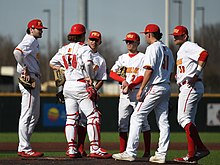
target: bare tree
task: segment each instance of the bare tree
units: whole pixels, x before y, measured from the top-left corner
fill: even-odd
[[[220,33],[220,23],[216,24],[210,25],[206,25],[203,30],[201,27],[196,33],[196,40],[200,45],[204,44],[204,48],[208,51],[209,55],[207,65],[204,71],[204,81],[206,93],[219,93],[220,91],[219,85],[220,83],[220,72],[218,71],[219,67],[220,55],[219,57],[220,51],[220,37],[219,39]],[[203,44],[202,42],[202,36],[204,39]]]
[[[0,66],[15,66],[16,64],[16,62],[13,56],[13,51],[15,47],[15,45],[12,41],[11,37],[0,36],[0,42],[1,40],[0,45]]]

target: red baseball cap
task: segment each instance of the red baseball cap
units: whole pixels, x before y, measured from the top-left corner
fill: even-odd
[[[96,39],[101,40],[101,33],[97,31],[91,31],[89,35],[89,39]]]
[[[37,19],[33,19],[35,20],[31,20],[28,24],[28,28],[32,28],[41,29],[47,29],[47,27],[44,27],[41,20]]]
[[[69,35],[79,35],[85,33],[86,33],[86,29],[84,25],[80,24],[74,24],[71,28],[71,32],[70,30]]]
[[[122,41],[127,41],[125,40],[130,41],[140,41],[140,38],[138,34],[134,32],[129,32],[126,36],[126,38]]]
[[[172,34],[168,34],[171,35],[176,36],[180,36],[186,34],[188,35],[188,31],[186,27],[182,26],[176,26],[174,29]]]
[[[149,24],[145,27],[145,31],[143,32],[139,32],[142,33],[149,33],[160,32],[160,29],[158,25],[154,24]]]

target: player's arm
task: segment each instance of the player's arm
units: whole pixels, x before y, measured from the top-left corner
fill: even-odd
[[[144,77],[142,76],[138,76],[133,82],[132,80],[132,84],[131,82],[128,86],[129,89],[133,89],[134,87],[138,85],[142,82]]]
[[[142,82],[139,90],[136,96],[136,98],[138,101],[142,101],[141,95],[142,95],[143,90],[149,81],[151,76],[153,72],[153,69],[150,67],[145,67],[146,69],[144,73],[143,81]]]
[[[16,60],[22,67],[25,67],[24,60],[24,56],[22,50],[18,48],[15,48],[14,52],[13,53]]]
[[[198,60],[198,64],[197,68],[196,75],[199,76],[206,64],[208,57],[208,52],[207,51],[203,51],[200,55],[200,56]]]
[[[14,56],[16,60],[22,67],[23,68],[21,77],[23,77],[26,82],[27,80],[27,83],[30,79],[30,77],[28,69],[24,62],[24,58],[25,58],[22,50],[18,48],[14,48],[16,49],[13,51]]]
[[[120,76],[115,72],[112,70],[111,69],[109,76],[111,78],[116,81],[120,82],[121,83],[126,79]]]
[[[86,61],[84,65],[86,74],[87,75],[84,75],[88,77],[85,77],[85,79],[88,83],[89,85],[93,85],[94,74],[93,65],[93,61],[89,60],[87,61]]]
[[[97,80],[96,85],[95,83],[95,88],[97,91],[101,88],[103,84],[103,80]]]
[[[190,86],[194,86],[195,82],[198,81],[199,77],[203,70],[206,64],[208,57],[208,53],[207,51],[203,51],[202,53],[201,51],[197,64],[198,64],[197,67],[194,77],[188,82],[189,86],[190,88]]]

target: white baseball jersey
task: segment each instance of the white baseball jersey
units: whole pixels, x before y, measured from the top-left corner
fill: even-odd
[[[85,44],[79,42],[77,43],[70,43],[67,45],[62,47],[55,55],[50,61],[50,64],[55,65],[62,66],[66,68],[65,73],[66,81],[74,81],[85,78],[87,76],[83,68],[84,63],[92,60],[91,55],[90,55],[88,50],[84,48]],[[89,53],[83,53],[87,51]]]
[[[118,119],[118,128],[119,132],[127,132],[129,131],[130,117],[134,110],[136,105],[137,105],[136,95],[141,84],[136,85],[133,90],[129,90],[129,94],[124,94],[121,92],[119,101],[118,112],[119,110]],[[140,52],[137,54],[131,54],[127,53],[120,56],[111,69],[113,72],[117,72],[120,67],[123,66],[127,67],[126,74],[126,80],[129,84],[133,81],[139,76],[140,76],[142,71],[141,71],[143,67],[143,60],[145,56],[146,55]],[[150,130],[150,127],[147,120],[146,119],[142,126],[142,132]]]
[[[86,46],[82,49],[84,49],[84,54],[85,54],[89,53],[91,56],[93,62],[94,76],[95,74],[94,80],[107,80],[106,65],[105,59],[103,58],[99,52],[94,53],[89,46]]]
[[[143,63],[143,59],[145,55],[142,53],[140,52],[134,56],[133,55],[129,55],[129,53],[123,54],[120,56],[119,57],[117,61],[116,61],[114,65],[111,69],[113,72],[117,72],[119,68],[119,67],[123,66],[127,67],[126,74],[126,80],[129,84],[133,82],[138,76],[142,75],[139,73],[141,72],[140,69],[142,69]],[[140,86],[140,84],[135,87],[135,88],[139,88]]]
[[[34,37],[28,34],[26,34],[21,42],[15,49],[20,50],[24,56],[24,63],[27,67],[30,73],[34,73],[38,75],[40,75],[40,68],[39,55],[40,57],[39,50],[39,45],[38,40]],[[18,63],[17,66],[17,71],[18,73],[22,73],[22,71],[23,67]]]
[[[204,49],[196,44],[189,41],[188,41],[184,43],[183,43],[177,53],[177,63],[176,61],[177,67],[177,73],[176,77],[177,83],[178,84],[187,80],[191,79],[195,74],[198,64],[197,62],[199,57],[202,51],[203,53]],[[202,79],[202,74],[201,75],[200,73],[199,78]]]
[[[174,68],[174,59],[171,51],[165,44],[160,41],[157,41],[147,47],[145,54],[144,63],[144,68],[148,68],[149,67],[153,69],[153,73],[152,74],[149,83],[148,81],[148,85],[154,85],[162,83],[170,83],[170,73],[172,73]]]

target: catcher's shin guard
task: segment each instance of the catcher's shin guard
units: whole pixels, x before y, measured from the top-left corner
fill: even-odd
[[[87,120],[87,130],[90,143],[90,151],[98,150],[100,147],[100,120],[101,116],[99,111],[97,109],[93,109],[95,110],[87,117],[88,122]]]
[[[79,116],[78,112],[74,114],[67,114],[67,117],[65,129],[65,133],[68,144],[69,149],[70,147],[73,148],[77,149],[77,144],[76,140],[77,138],[77,134],[78,120]]]

